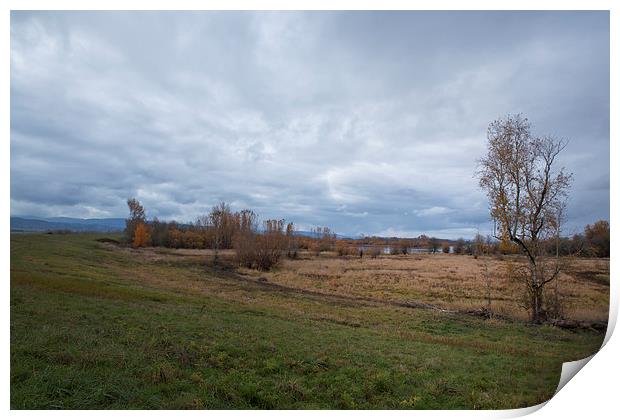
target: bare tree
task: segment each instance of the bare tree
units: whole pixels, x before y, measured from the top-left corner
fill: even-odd
[[[240,214],[240,227],[234,238],[234,244],[235,250],[239,264],[251,268],[254,262],[256,251],[255,238],[257,234],[258,224],[256,214],[250,210],[243,210]]]
[[[297,258],[298,254],[298,241],[295,232],[295,225],[291,222],[286,225],[287,252],[287,256],[293,259]]]
[[[549,272],[544,261],[543,241],[554,236],[559,211],[565,203],[572,176],[564,172],[563,168],[556,170],[556,159],[567,143],[550,137],[535,137],[531,135],[529,121],[520,115],[509,115],[490,123],[487,133],[487,155],[479,161],[478,177],[480,185],[486,192],[489,199],[491,216],[497,226],[494,234],[497,239],[510,241],[518,245],[527,258],[529,267],[526,285],[530,313],[532,322],[541,322],[545,317],[544,286],[553,280],[559,275],[559,263]]]
[[[478,232],[475,236],[473,240],[472,248],[472,252],[475,258],[477,258],[483,254],[485,247],[484,240],[485,240],[483,235],[482,235]]]
[[[209,221],[214,233],[213,245],[214,255],[214,262],[218,262],[218,251],[221,249],[228,249],[232,248],[233,237],[237,230],[239,224],[231,210],[229,205],[223,202],[213,207],[209,215]]]
[[[327,251],[332,251],[334,248],[336,239],[336,235],[327,227],[317,227],[311,229],[312,235],[315,240],[313,246],[316,256],[320,255],[320,252]]]

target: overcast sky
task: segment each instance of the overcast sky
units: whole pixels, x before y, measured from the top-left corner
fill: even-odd
[[[550,134],[570,141],[560,160],[574,174],[566,233],[574,233],[598,219],[609,219],[609,16],[607,12],[198,12],[45,12],[11,12],[11,215],[94,217],[127,217],[126,198],[135,197],[145,205],[148,217],[192,221],[219,201],[229,202],[233,209],[252,208],[263,218],[287,218],[304,229],[325,224],[340,233],[415,236],[424,233],[445,238],[471,237],[478,231],[489,233],[488,203],[475,178],[476,160],[484,155],[488,122],[508,113],[524,113],[532,122],[534,135]]]

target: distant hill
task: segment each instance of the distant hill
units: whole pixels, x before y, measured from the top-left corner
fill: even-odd
[[[294,232],[299,236],[302,236],[312,238],[316,238],[316,233],[310,231],[306,231],[298,230]],[[339,239],[353,239],[353,237],[346,235],[344,235],[336,234],[336,238]]]
[[[119,218],[86,219],[63,217],[55,217],[51,218],[35,217],[30,216],[26,217],[12,217],[10,219],[10,225],[11,231],[23,231],[36,232],[54,230],[67,230],[79,232],[112,232],[125,230],[125,219]]]
[[[10,220],[11,231],[40,232],[55,230],[66,230],[78,232],[106,232],[123,231],[125,228],[125,219],[119,218],[109,218],[87,219],[64,217],[53,217],[49,218],[34,216],[12,216]],[[309,231],[296,231],[297,235],[314,238],[315,234]],[[352,237],[336,234],[337,239],[350,239]],[[185,226],[181,222],[178,226]]]

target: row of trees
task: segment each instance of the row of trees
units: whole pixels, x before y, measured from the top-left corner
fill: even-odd
[[[386,248],[391,255],[406,255],[420,249],[433,253],[453,253],[459,255],[505,255],[520,254],[519,246],[512,242],[499,240],[490,235],[485,236],[478,234],[471,240],[466,240],[462,238],[455,240],[443,240],[432,237],[424,237],[412,239],[400,238],[380,238],[376,237],[357,239],[335,240],[333,247],[324,250],[334,250],[339,256],[352,255],[359,255],[361,248],[365,249],[369,255],[377,250],[381,254]],[[593,257],[609,257],[610,241],[609,222],[601,220],[591,225],[587,225],[584,231],[571,237],[550,238],[540,241],[546,255],[574,256]]]
[[[285,223],[284,219],[276,220],[270,219],[259,223],[256,213],[251,210],[242,210],[234,213],[228,204],[221,203],[213,207],[209,214],[200,217],[193,223],[183,224],[159,221],[156,217],[151,221],[147,220],[144,208],[137,200],[132,198],[127,201],[129,209],[129,217],[126,221],[125,238],[126,243],[134,247],[157,246],[175,248],[213,249],[216,261],[220,250],[234,249],[239,264],[246,267],[267,270],[278,262],[282,255],[286,255],[290,258],[297,258],[300,249],[306,249],[318,252],[332,249],[336,236],[327,228],[315,228],[315,238],[304,238],[296,235],[293,223]]]
[[[610,254],[610,238],[609,221],[601,220],[591,225],[587,225],[582,233],[576,234],[571,237],[553,237],[540,240],[540,254],[547,256],[571,256],[608,258]],[[459,238],[453,245],[454,252],[458,254],[483,255],[508,255],[521,253],[519,246],[513,242],[505,240],[499,240],[490,235],[484,236],[477,234],[471,242]]]
[[[209,214],[199,217],[194,223],[184,224],[160,221],[156,218],[147,222],[144,208],[137,200],[131,199],[127,202],[131,216],[127,220],[126,241],[134,247],[157,246],[176,248],[213,249],[217,250],[235,248],[235,236],[238,232],[243,236],[251,225],[253,231],[259,231],[256,215],[250,210],[232,212],[227,204],[221,203],[214,207]],[[316,254],[326,251],[334,251],[340,256],[365,256],[376,257],[387,247],[391,255],[407,255],[412,249],[421,248],[434,253],[440,252],[448,253],[452,247],[452,253],[475,256],[482,255],[515,254],[520,252],[518,246],[510,241],[501,241],[489,235],[485,236],[478,234],[472,240],[458,239],[454,241],[447,241],[422,235],[418,238],[392,238],[364,237],[360,239],[337,239],[336,235],[327,227],[318,227],[311,230],[311,237],[295,235],[293,223],[282,225],[283,235],[287,238],[286,255],[292,258],[297,257],[299,250],[307,250]],[[558,252],[560,256],[575,255],[597,257],[609,257],[610,247],[610,237],[609,222],[599,221],[591,225],[587,225],[583,233],[568,237],[553,238],[542,241],[546,255],[552,255]],[[264,225],[262,231],[269,233],[272,229]]]

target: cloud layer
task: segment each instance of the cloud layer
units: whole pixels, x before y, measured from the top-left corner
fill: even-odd
[[[11,214],[20,215],[95,217],[124,217],[126,199],[134,196],[144,203],[150,217],[191,221],[222,199],[237,209],[252,207],[263,217],[283,217],[302,226],[327,225],[344,234],[418,235],[422,233],[454,238],[489,231],[487,202],[474,177],[476,160],[484,154],[486,126],[502,114],[522,112],[532,120],[535,133],[564,137],[570,141],[561,161],[575,176],[568,212],[568,234],[600,218],[609,219],[609,15],[605,12],[58,12],[11,12]]]

